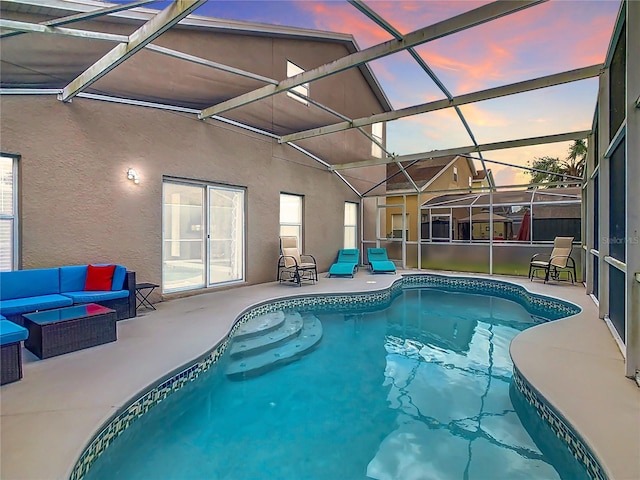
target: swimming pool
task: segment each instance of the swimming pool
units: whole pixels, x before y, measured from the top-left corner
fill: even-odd
[[[331,479],[526,478],[589,478],[584,470],[512,385],[512,367],[508,353],[509,342],[518,332],[542,321],[518,304],[507,299],[427,288],[402,290],[392,303],[374,311],[341,310],[334,305],[317,308],[295,307],[307,314],[312,313],[322,324],[323,340],[298,360],[240,381],[229,380],[225,374],[230,359],[228,352],[211,368],[135,421],[102,454],[84,478],[90,479],[109,478]]]

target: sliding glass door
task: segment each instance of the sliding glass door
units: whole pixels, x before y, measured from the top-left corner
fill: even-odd
[[[209,202],[209,285],[244,280],[244,264],[243,260],[244,244],[244,190],[209,186],[208,190]]]
[[[194,184],[166,180],[163,184],[163,292],[167,293],[200,288],[244,280],[244,189],[211,185]]]

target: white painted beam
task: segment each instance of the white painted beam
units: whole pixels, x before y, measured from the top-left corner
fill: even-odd
[[[339,170],[366,167],[398,162],[408,162],[443,157],[453,155],[462,155],[471,153],[481,150],[485,151],[506,149],[534,145],[553,143],[567,141],[582,139],[586,138],[591,132],[590,130],[572,132],[513,140],[461,147],[443,150],[438,150],[394,157],[395,158],[369,160],[357,162],[353,162],[333,165],[332,170]]]
[[[57,27],[52,27],[40,24],[36,24],[12,20],[0,19],[0,28],[21,32],[30,32],[61,35],[100,40],[115,42],[126,42],[129,38],[125,35],[121,35],[99,32]]]
[[[203,4],[207,0],[175,0],[172,4],[160,12],[130,35],[127,43],[120,43],[65,87],[58,98],[63,101],[70,101],[73,97],[129,58],[156,38]]]
[[[462,105],[501,97],[586,79],[599,76],[603,69],[603,64],[591,66],[520,82],[471,93],[455,97],[451,100],[445,99],[361,118],[348,122],[342,122],[292,134],[283,136],[283,142],[294,141],[334,133],[348,129],[355,128],[375,123],[391,121],[410,116]]]
[[[157,0],[142,0],[131,3],[111,6],[94,10],[87,12],[83,12],[39,23],[44,26],[55,27],[80,21],[84,21],[88,20],[113,13],[115,13],[151,3]],[[25,31],[13,31],[0,34],[0,38],[4,38],[19,35],[27,32]]]
[[[290,89],[301,84],[311,82],[395,53],[490,21],[544,2],[545,0],[514,0],[512,1],[496,1],[427,27],[422,28],[406,35],[400,40],[394,39],[357,52],[316,68],[283,80],[277,86],[268,85],[204,109],[198,118],[206,118],[262,99]]]
[[[236,74],[245,77],[271,84],[278,84],[277,80],[266,77],[239,69],[188,54],[179,51],[153,44],[148,44],[145,48],[151,51],[194,63],[230,73]]]

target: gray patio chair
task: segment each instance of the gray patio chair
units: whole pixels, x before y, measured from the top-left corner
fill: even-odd
[[[297,237],[293,236],[282,236],[280,239],[280,256],[278,262],[278,282],[289,281],[296,283],[301,286],[302,281],[310,281],[314,282],[318,280],[316,259],[311,255],[307,254],[301,254],[298,249],[298,244]]]
[[[577,278],[575,262],[571,256],[572,248],[574,237],[556,237],[554,240],[554,246],[548,260],[539,259],[540,254],[533,255],[530,262],[529,273],[529,279],[533,281],[536,271],[544,271],[544,284],[551,278],[555,280],[560,280],[560,276],[562,272],[566,272],[573,284]]]

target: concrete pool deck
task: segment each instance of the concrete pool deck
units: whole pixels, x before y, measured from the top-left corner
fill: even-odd
[[[372,275],[364,268],[353,278],[326,278],[324,273],[316,285],[305,285],[300,288],[287,284],[272,283],[236,288],[177,299],[157,304],[157,311],[146,311],[136,318],[118,322],[118,341],[44,360],[23,349],[23,380],[0,387],[0,479],[67,479],[77,459],[98,429],[118,411],[159,379],[208,351],[226,335],[237,316],[250,305],[277,298],[308,294],[374,291],[389,287],[398,275]],[[572,285],[566,282],[544,285],[541,281],[529,282],[526,278],[494,276],[493,278],[522,285],[532,292],[558,297],[579,304],[584,309],[578,316],[532,328],[517,337],[512,344],[512,354],[521,373],[571,424],[592,450],[611,479],[636,480],[640,478],[640,391],[634,382],[624,376],[624,360],[605,323],[597,318],[597,309],[581,285]],[[413,270],[400,273],[427,273]]]

